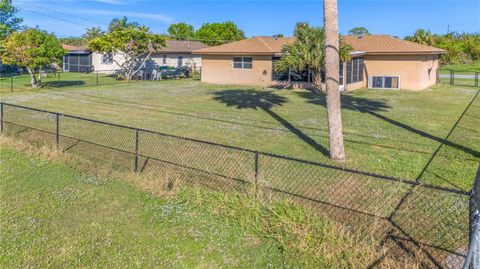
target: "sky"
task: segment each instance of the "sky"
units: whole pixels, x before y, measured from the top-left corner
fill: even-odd
[[[32,27],[36,26],[53,33],[60,37],[79,36],[84,33],[87,27],[99,26],[105,29],[112,18],[126,16],[131,20],[147,26],[155,33],[165,33],[171,23],[185,22],[191,24],[197,29],[204,23],[213,22],[234,21],[247,36],[269,36],[277,34],[291,36],[296,22],[307,22],[313,25],[323,25],[323,0],[215,0],[211,1],[201,0],[41,0],[13,0],[14,5],[21,10],[19,14],[24,20],[24,24]],[[449,31],[464,32],[480,32],[480,0],[338,0],[339,14],[339,30],[341,34],[347,34],[349,29],[358,26],[366,27],[372,34],[385,34],[402,37],[413,34],[416,29],[423,28],[441,34]]]

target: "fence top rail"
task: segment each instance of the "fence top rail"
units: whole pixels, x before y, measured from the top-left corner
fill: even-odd
[[[419,186],[458,194],[469,196],[471,192],[424,183],[417,181],[372,173],[323,163],[301,159],[283,155],[253,150],[235,146],[228,145],[192,138],[169,134],[147,129],[140,128],[93,119],[72,115],[35,108],[0,101],[0,104],[17,108],[51,114],[95,123],[110,126],[158,135],[188,141],[214,146],[246,152],[266,156],[295,162],[310,165],[317,166],[349,173],[372,177],[378,179],[391,181],[415,186]]]

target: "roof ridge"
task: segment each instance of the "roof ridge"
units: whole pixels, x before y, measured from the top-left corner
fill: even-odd
[[[261,38],[257,38],[270,50],[273,50],[273,48],[267,44],[263,38],[262,36]]]

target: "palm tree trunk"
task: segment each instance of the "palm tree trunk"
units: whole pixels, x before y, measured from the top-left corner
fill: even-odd
[[[324,0],[324,12],[325,34],[325,53],[326,81],[328,122],[330,155],[331,159],[338,161],[345,161],[345,153],[342,126],[340,94],[339,87],[339,47],[338,24],[338,13],[337,0]]]

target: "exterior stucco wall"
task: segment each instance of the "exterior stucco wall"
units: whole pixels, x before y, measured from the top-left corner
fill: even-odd
[[[184,54],[174,54],[171,53],[167,54],[155,54],[151,55],[150,60],[147,60],[145,67],[147,68],[152,68],[156,66],[166,66],[177,67],[178,63],[178,57],[181,56],[183,57],[183,66],[195,67],[197,71],[200,70],[201,66],[202,59],[200,55]],[[94,70],[102,72],[109,73],[121,68],[114,62],[109,64],[102,63],[103,54],[97,53],[92,53],[92,63]],[[117,54],[112,55],[119,64],[123,63],[123,58]],[[166,64],[163,63],[163,55],[166,55]]]
[[[183,57],[183,66],[187,66],[193,69],[200,70],[202,65],[202,57],[199,55],[186,54],[170,53],[160,53],[158,54],[152,54],[151,58],[155,65],[159,66],[163,66],[178,67],[178,59],[180,56]],[[165,57],[166,62],[164,64],[164,55]]]
[[[438,55],[367,55],[365,58],[365,74],[367,79],[370,76],[400,76],[400,89],[417,90],[422,90],[436,84],[436,74],[438,67]]]
[[[363,81],[350,84],[345,84],[345,91],[351,91],[368,86],[368,80],[370,76],[400,76],[400,88],[410,90],[421,90],[436,84],[436,75],[438,67],[438,55],[366,55],[364,58],[364,66]],[[253,56],[253,69],[233,69],[233,55],[204,55],[202,59],[203,63],[202,72],[202,82],[221,84],[235,84],[254,85],[261,86],[278,84],[278,82],[272,81],[272,56]],[[346,82],[345,74],[344,72],[344,81]],[[345,66],[343,71],[346,72]]]
[[[202,69],[201,78],[202,82],[218,84],[258,85],[272,85],[272,56],[268,55],[261,55],[253,56],[245,55],[245,57],[253,57],[252,69],[233,69],[233,58],[236,56],[230,55],[202,55]]]
[[[97,71],[107,73],[112,73],[116,70],[120,69],[120,68],[115,62],[108,64],[106,64],[102,63],[102,60],[103,54],[97,53],[93,52],[95,53],[92,53],[92,64],[95,71]],[[113,57],[118,63],[122,64],[123,62],[123,57],[119,56],[118,54],[114,54]]]

